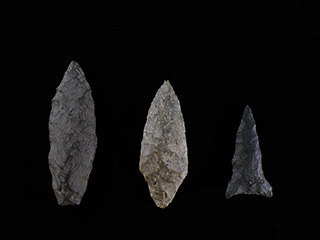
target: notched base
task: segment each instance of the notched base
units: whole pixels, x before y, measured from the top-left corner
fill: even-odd
[[[264,180],[257,181],[253,182],[240,180],[232,181],[229,182],[226,193],[226,198],[228,199],[235,195],[241,194],[245,194],[249,195],[253,194],[268,197],[273,197],[272,188],[268,181],[264,179]]]

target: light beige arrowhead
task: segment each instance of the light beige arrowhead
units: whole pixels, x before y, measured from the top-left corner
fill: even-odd
[[[148,112],[147,121],[144,128],[143,137],[141,148],[140,163],[139,168],[145,179],[148,184],[150,194],[156,205],[161,208],[167,207],[172,201],[177,191],[187,174],[188,168],[187,148],[184,122],[179,101],[169,81],[165,81],[157,92]]]

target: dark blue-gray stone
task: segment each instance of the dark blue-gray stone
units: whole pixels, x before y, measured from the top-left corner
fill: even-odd
[[[258,137],[256,130],[256,126],[251,109],[246,105],[237,134],[235,152],[232,160],[233,170],[232,178],[228,185],[226,192],[226,198],[230,198],[235,195],[240,194],[254,194],[269,197],[273,197],[272,188],[268,181],[265,179],[262,168],[261,154]]]

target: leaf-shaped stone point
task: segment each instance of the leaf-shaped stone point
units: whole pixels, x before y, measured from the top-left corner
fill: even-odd
[[[187,148],[185,132],[185,126],[181,110],[179,101],[169,81],[165,81],[157,92],[148,112],[147,120],[144,128],[143,139],[141,145],[141,151],[139,168],[145,179],[148,184],[150,194],[157,206],[161,208],[167,207],[173,199],[177,191],[187,174],[188,169]]]
[[[80,204],[82,198],[86,190],[89,176],[92,169],[92,164],[97,146],[96,127],[96,121],[94,111],[94,102],[91,93],[91,89],[79,64],[73,61],[69,66],[65,73],[62,81],[56,90],[56,94],[52,100],[52,108],[49,119],[49,137],[51,146],[49,154],[49,166],[52,176],[52,186],[59,205],[69,205]]]
[[[252,112],[248,105],[245,108],[237,134],[235,152],[232,161],[233,169],[233,173],[232,178],[228,185],[226,192],[226,198],[230,198],[235,195],[240,194],[253,194],[260,195],[268,197],[272,197],[272,188],[268,181],[265,179],[262,168],[261,154],[258,137],[256,130],[255,120],[254,120]]]

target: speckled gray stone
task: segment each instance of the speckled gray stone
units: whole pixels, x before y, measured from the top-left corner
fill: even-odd
[[[254,194],[268,197],[272,197],[272,188],[268,181],[265,179],[262,168],[261,154],[258,137],[256,130],[256,127],[252,112],[248,105],[246,106],[243,114],[239,128],[237,133],[236,144],[235,152],[232,161],[233,169],[233,173],[232,178],[228,185],[226,192],[226,198],[230,198],[235,195],[240,194]]]
[[[185,126],[181,110],[179,101],[169,81],[165,81],[156,94],[148,113],[147,120],[144,129],[141,147],[140,163],[139,168],[145,179],[148,184],[150,194],[156,205],[161,208],[166,208],[172,201],[177,191],[187,174],[188,168],[187,148],[185,132]]]
[[[94,102],[91,93],[91,89],[79,64],[73,61],[70,64],[60,84],[52,101],[52,108],[49,119],[49,137],[51,146],[49,154],[49,166],[52,176],[52,186],[59,205],[69,205],[80,204],[82,198],[86,190],[89,176],[92,169],[92,164],[94,157],[97,144],[96,129],[96,121],[94,113]]]

